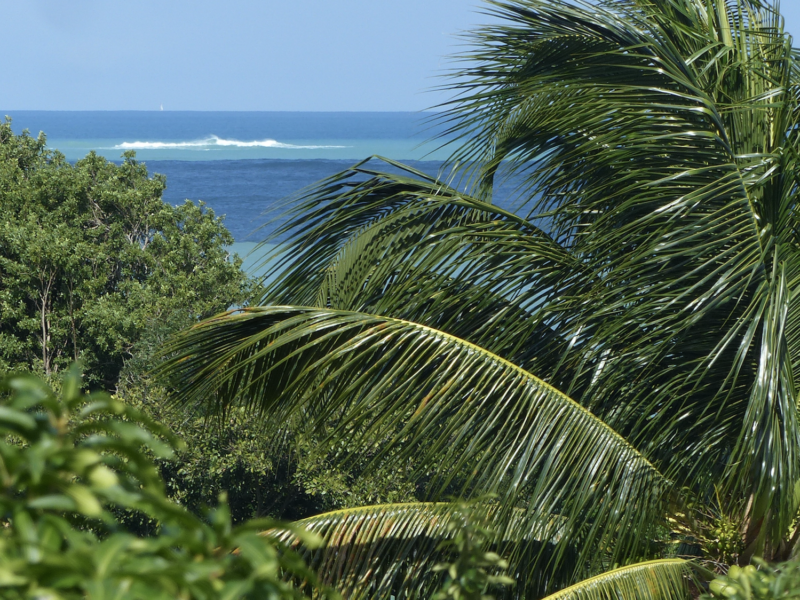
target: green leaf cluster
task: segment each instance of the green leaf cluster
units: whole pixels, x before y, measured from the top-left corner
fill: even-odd
[[[225,499],[202,520],[168,499],[152,456],[168,458],[174,449],[160,439],[177,441],[170,432],[140,412],[103,393],[81,394],[79,372],[74,368],[66,375],[60,399],[40,380],[28,375],[7,377],[0,388],[0,521],[0,597],[11,599],[172,599],[232,600],[238,598],[280,599],[298,598],[315,588],[315,578],[296,554],[273,538],[260,535],[264,529],[287,528],[307,545],[315,546],[319,540],[301,529],[264,518],[233,527]],[[114,516],[119,509],[139,511],[158,524],[157,535],[139,538],[125,531]],[[320,597],[334,597],[323,589],[316,589]]]
[[[495,535],[486,521],[486,513],[473,514],[470,503],[461,502],[447,526],[449,538],[439,544],[439,550],[452,549],[456,554],[456,559],[452,562],[445,562],[435,565],[433,570],[446,572],[447,577],[441,590],[433,596],[433,600],[493,600],[493,596],[486,594],[493,586],[513,585],[516,581],[504,574],[509,564],[494,552],[483,550],[486,542],[493,539]]]
[[[245,410],[238,408],[228,411],[222,420],[203,412],[169,404],[166,390],[146,376],[136,376],[126,367],[116,397],[162,423],[185,442],[172,459],[158,459],[157,463],[169,497],[197,514],[204,506],[215,504],[220,493],[226,492],[233,522],[239,523],[251,518],[269,516],[282,519],[297,520],[329,510],[360,505],[414,500],[416,488],[409,479],[408,470],[365,472],[370,456],[345,467],[336,464],[319,443],[325,436],[305,434],[301,425],[290,421],[284,422],[276,435],[269,435],[261,423],[250,418]],[[129,522],[129,526],[149,531],[149,524]]]
[[[166,183],[164,176],[150,174],[131,152],[118,165],[92,154],[72,165],[46,146],[45,136],[15,135],[8,120],[0,125],[0,370],[14,369],[46,374],[55,386],[70,361],[81,360],[88,386],[115,391],[120,400],[165,424],[188,443],[173,459],[156,458],[169,496],[197,514],[226,492],[234,524],[264,515],[299,519],[321,511],[358,504],[413,499],[413,486],[393,472],[363,480],[355,469],[334,469],[324,453],[316,452],[316,441],[288,423],[278,441],[265,437],[262,427],[241,413],[232,412],[223,429],[204,412],[166,407],[164,390],[148,377],[157,349],[169,336],[203,318],[247,302],[257,285],[241,272],[241,260],[225,249],[233,240],[222,221],[200,202],[171,206],[161,200]],[[128,512],[127,526],[139,532],[151,532],[154,523]]]
[[[709,583],[710,593],[702,596],[703,600],[719,599],[724,600],[769,600],[785,598],[800,598],[800,562],[796,561],[770,565],[760,559],[755,559],[753,564],[741,568],[735,565],[728,570],[727,574],[718,577]]]
[[[245,303],[253,287],[240,269],[241,259],[230,256],[225,247],[234,241],[220,219],[200,202],[169,206],[161,197],[166,184],[164,176],[149,177],[146,167],[130,151],[119,166],[93,153],[71,165],[59,153],[47,149],[45,136],[14,135],[9,118],[0,124],[0,370],[34,370],[52,376],[79,359],[85,367],[88,382],[113,390],[123,365],[143,344],[225,309]]]

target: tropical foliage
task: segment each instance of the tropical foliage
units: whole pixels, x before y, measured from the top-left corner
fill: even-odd
[[[232,522],[238,525],[253,518],[272,517],[284,520],[296,520],[334,509],[386,502],[414,501],[414,485],[399,471],[364,472],[370,457],[341,469],[316,452],[319,436],[309,435],[293,423],[284,423],[279,437],[265,437],[263,425],[251,419],[244,409],[229,410],[223,423],[199,413],[167,404],[167,392],[146,374],[138,372],[140,355],[135,355],[136,369],[127,364],[115,398],[153,418],[185,442],[169,459],[156,458],[156,462],[168,496],[192,512],[201,515],[204,507],[216,505],[220,493],[226,493]],[[125,523],[133,531],[144,535],[152,530],[152,523],[132,518]]]
[[[162,423],[187,443],[169,459],[155,457],[168,496],[199,516],[226,491],[232,523],[241,524],[254,517],[296,519],[345,506],[413,499],[413,486],[394,472],[356,478],[363,466],[345,471],[314,455],[315,439],[287,427],[281,444],[262,438],[260,427],[243,413],[229,415],[224,435],[216,435],[202,414],[164,406],[165,393],[147,373],[156,365],[158,348],[166,338],[204,317],[246,302],[257,283],[240,271],[241,261],[225,248],[233,241],[222,220],[201,203],[166,204],[161,197],[167,180],[151,173],[129,151],[119,165],[92,154],[73,164],[47,147],[44,133],[34,138],[25,131],[16,136],[9,120],[0,123],[0,373],[13,370],[44,374],[55,387],[71,361],[81,359],[87,386],[115,391],[115,397]],[[119,515],[131,532],[152,534],[155,524],[134,512]]]
[[[800,561],[795,561],[774,565],[770,565],[756,558],[755,565],[748,565],[743,568],[733,565],[725,576],[720,576],[710,583],[709,587],[711,593],[704,596],[702,600],[711,600],[715,598],[723,598],[733,600],[760,600],[800,597]]]
[[[326,541],[323,549],[305,554],[324,580],[333,582],[351,598],[427,597],[444,580],[435,548],[455,534],[447,526],[457,511],[443,497],[494,497],[481,508],[492,528],[483,548],[506,558],[516,584],[503,592],[518,598],[676,598],[688,595],[686,556],[715,571],[757,556],[776,561],[794,556],[800,531],[797,527],[800,439],[794,374],[800,372],[800,269],[797,209],[800,69],[776,3],[760,0],[623,0],[589,3],[558,0],[508,0],[490,4],[501,23],[479,30],[451,88],[458,94],[439,117],[459,143],[448,178],[433,178],[397,163],[362,163],[301,193],[292,217],[277,235],[285,241],[261,306],[225,313],[194,327],[172,344],[165,368],[175,376],[177,398],[225,412],[244,407],[275,432],[286,419],[299,418],[313,431],[326,431],[328,457],[346,463],[368,454],[376,467],[412,470],[424,502],[340,511],[303,522]],[[510,181],[518,200],[510,210],[492,203],[493,189]]]
[[[161,175],[150,177],[145,166],[129,151],[118,166],[93,153],[72,165],[59,153],[46,148],[46,136],[14,135],[9,119],[0,123],[0,371],[25,369],[54,376],[78,359],[84,364],[88,381],[113,391],[124,363],[156,343],[162,337],[234,305],[243,305],[253,285],[240,270],[241,260],[230,257],[225,247],[234,240],[214,213],[200,204],[188,202],[175,207],[161,201],[166,179]]]
[[[296,554],[273,538],[260,535],[261,529],[287,526],[267,519],[257,520],[232,528],[225,500],[203,520],[167,499],[152,456],[169,457],[177,440],[168,430],[104,393],[82,394],[80,373],[74,368],[65,377],[60,399],[41,381],[31,376],[7,376],[0,385],[0,458],[2,487],[0,494],[0,597],[7,599],[128,599],[145,600],[258,598],[274,600],[305,597],[303,590],[314,589],[324,597],[338,597],[315,586],[315,578]],[[146,538],[135,537],[121,528],[116,516],[122,511],[137,511],[158,524],[157,535]],[[318,542],[301,528],[288,526],[290,531],[312,547]]]

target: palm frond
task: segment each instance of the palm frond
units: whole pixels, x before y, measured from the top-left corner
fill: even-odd
[[[663,559],[634,564],[616,569],[590,578],[548,596],[543,600],[685,600],[690,597],[687,581],[691,573],[688,562],[680,559]]]
[[[564,538],[583,542],[576,570],[602,559],[598,548],[608,549],[613,560],[647,551],[647,541],[640,533],[659,524],[669,483],[650,461],[594,415],[557,390],[517,366],[473,344],[419,324],[386,317],[327,309],[288,307],[265,307],[235,311],[207,321],[183,334],[168,348],[174,355],[164,366],[176,375],[176,397],[187,403],[214,400],[222,410],[236,401],[278,424],[289,414],[304,414],[311,425],[334,425],[332,440],[348,440],[341,456],[377,452],[376,460],[416,461],[419,474],[431,477],[431,493],[496,494],[505,511],[524,506],[530,523],[541,523],[561,514]],[[569,547],[557,542],[552,567],[558,568]],[[380,441],[401,451],[392,455],[379,451]]]
[[[449,557],[440,544],[456,535],[451,523],[455,513],[464,509],[450,503],[407,503],[363,507],[333,511],[302,520],[297,523],[322,538],[323,546],[318,549],[301,548],[293,532],[267,532],[296,547],[308,564],[325,584],[337,588],[346,598],[429,598],[442,582],[442,575],[431,568]],[[524,510],[517,510],[511,516],[510,523],[496,539],[489,540],[487,548],[507,556],[514,556],[516,560],[511,569],[517,582],[514,597],[537,597],[570,579],[571,568],[553,578],[531,569],[525,560],[536,556],[539,549],[552,550],[552,544],[539,540],[545,529],[538,531],[525,528]],[[470,510],[474,519],[489,520],[498,509],[497,505],[475,505]]]
[[[522,200],[536,219],[552,214],[550,235],[595,275],[592,289],[552,326],[574,344],[562,364],[575,379],[565,390],[641,448],[680,469],[687,484],[729,460],[727,477],[760,498],[761,512],[790,492],[799,475],[796,458],[800,448],[788,407],[794,403],[784,328],[761,334],[778,323],[792,292],[782,280],[787,244],[796,244],[796,151],[798,140],[798,102],[796,57],[777,10],[768,2],[620,1],[591,4],[530,0],[492,3],[504,23],[483,29],[473,37],[477,47],[463,58],[471,61],[452,88],[462,93],[441,117],[465,143],[453,160],[468,164],[474,179],[489,187],[501,162],[527,177]],[[751,431],[767,415],[775,415],[758,435]],[[776,528],[787,527],[791,517],[782,510]],[[760,384],[770,380],[769,394]]]
[[[793,255],[786,262],[786,269],[787,287],[791,294],[789,301],[786,319],[786,337],[793,373],[794,382],[800,381],[800,254],[797,250],[789,249],[789,253]]]
[[[306,190],[296,199],[284,225],[273,236],[284,241],[279,251],[283,263],[275,267],[265,301],[297,304],[312,303],[329,284],[326,280],[333,272],[352,277],[354,268],[359,271],[354,284],[346,286],[352,296],[368,278],[357,266],[369,271],[393,272],[399,264],[419,272],[421,268],[447,276],[463,267],[462,252],[452,252],[471,242],[510,239],[518,244],[527,244],[529,248],[515,247],[514,252],[522,251],[535,262],[526,270],[529,277],[538,269],[582,271],[581,264],[535,224],[513,213],[452,188],[446,183],[387,159],[379,159],[401,173],[391,173],[368,167],[364,161]],[[512,250],[500,245],[497,249],[508,254]],[[506,268],[505,277],[514,277],[514,272]],[[431,252],[445,245],[446,251]],[[462,276],[461,281],[471,281],[470,277]],[[474,253],[467,260],[475,261]]]
[[[272,275],[272,287],[264,300],[278,304],[311,305],[386,315],[427,325],[470,341],[546,378],[551,376],[568,343],[554,327],[548,305],[578,295],[574,288],[586,285],[592,278],[573,257],[533,223],[493,205],[457,191],[434,179],[418,179],[357,166],[306,191],[298,200],[295,216],[278,235],[286,239],[278,252],[295,257],[292,265]],[[397,162],[386,165],[398,168]]]
[[[759,307],[759,318],[753,320],[761,329],[757,333],[751,325],[747,336],[758,349],[758,374],[752,389],[741,431],[730,461],[727,487],[744,495],[751,494],[754,500],[749,519],[755,521],[764,518],[768,512],[772,512],[771,529],[765,539],[771,541],[779,540],[787,532],[795,517],[796,507],[785,499],[793,496],[800,472],[797,466],[800,459],[800,428],[798,424],[797,398],[793,376],[792,362],[787,341],[787,318],[789,313],[791,295],[787,283],[786,263],[780,260],[780,253],[776,251],[772,276],[767,290],[761,295],[763,302]],[[774,470],[787,469],[783,475],[775,475]],[[749,475],[742,486],[741,473]],[[753,339],[760,333],[761,340]]]

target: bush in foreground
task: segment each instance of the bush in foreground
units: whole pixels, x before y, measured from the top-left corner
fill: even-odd
[[[704,596],[702,600],[768,600],[784,598],[800,598],[800,561],[794,561],[774,565],[770,565],[758,559],[754,559],[755,564],[744,567],[732,566],[726,576],[721,576],[710,583],[709,588],[711,593]]]
[[[0,597],[11,599],[35,598],[62,599],[218,599],[248,598],[271,599],[297,598],[315,588],[315,578],[296,554],[275,539],[258,534],[266,529],[287,528],[305,544],[318,542],[303,530],[261,518],[234,528],[224,500],[202,520],[168,499],[152,457],[168,458],[179,443],[171,433],[136,410],[102,393],[81,394],[79,372],[73,368],[65,378],[60,399],[42,381],[30,376],[7,377],[0,386],[0,482]],[[125,532],[114,515],[120,511],[136,511],[157,522],[157,535],[145,539]],[[327,591],[316,589],[320,597],[333,597]]]

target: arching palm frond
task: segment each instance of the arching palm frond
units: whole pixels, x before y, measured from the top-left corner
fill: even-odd
[[[319,306],[379,314],[421,323],[463,338],[545,377],[551,376],[567,343],[554,325],[553,312],[545,309],[555,301],[563,313],[566,298],[577,296],[576,287],[586,287],[591,277],[575,259],[537,226],[514,214],[457,191],[438,181],[376,171],[362,164],[328,180],[299,201],[292,219],[277,235],[287,239],[279,252],[297,259],[289,268],[277,267],[265,298],[269,303]],[[397,164],[387,160],[387,166],[398,168]]]
[[[350,599],[383,597],[429,598],[441,583],[441,576],[430,568],[448,557],[442,549],[442,542],[453,537],[455,531],[451,526],[454,514],[461,509],[452,503],[409,503],[384,505],[338,510],[302,520],[298,523],[323,539],[324,545],[318,550],[299,549],[307,563],[326,585],[335,586]],[[690,563],[682,559],[660,559],[617,568],[589,578],[550,595],[544,600],[683,600],[688,597],[688,581],[693,577]],[[516,563],[514,598],[538,597],[569,580],[570,572],[558,574],[554,577],[543,576],[523,560]],[[489,547],[505,554],[550,544],[539,537],[542,532],[523,528],[524,519],[515,514],[511,524],[499,538],[491,541]],[[489,519],[498,507],[490,505],[472,506],[473,518]],[[296,547],[299,543],[292,532],[267,532]]]
[[[496,494],[505,512],[522,505],[532,526],[563,515],[558,526],[568,544],[557,542],[552,565],[555,569],[577,538],[582,544],[575,571],[605,558],[599,549],[610,552],[610,560],[647,551],[648,542],[639,532],[657,526],[663,517],[669,482],[644,456],[595,416],[563,394],[517,366],[473,344],[419,324],[386,317],[326,309],[275,306],[241,310],[209,320],[183,334],[170,348],[174,355],[164,366],[179,376],[177,396],[189,402],[215,397],[221,409],[237,401],[280,424],[286,415],[302,410],[313,424],[339,423],[331,435],[336,440],[347,439],[346,455],[372,450],[379,439],[406,449],[382,460],[403,460],[413,455],[422,472],[432,473],[431,493]]]
[[[689,563],[681,559],[662,559],[630,565],[597,575],[546,597],[544,600],[616,600],[620,598],[627,600],[683,600],[689,596],[687,581],[691,574]]]
[[[380,598],[392,595],[397,598],[429,598],[442,582],[442,576],[431,568],[448,557],[447,551],[442,549],[442,542],[453,538],[457,531],[452,516],[463,509],[452,503],[408,503],[382,505],[339,510],[304,519],[298,523],[321,537],[325,544],[319,549],[298,548],[308,565],[329,585],[337,587],[347,598]],[[546,556],[553,544],[540,538],[551,526],[531,529],[525,526],[524,510],[519,509],[512,514],[507,527],[487,547],[506,555],[513,555],[517,558],[515,566],[515,596],[519,598],[538,596],[570,579],[573,570],[567,566],[564,572],[549,577],[533,568],[530,561],[542,550]],[[499,507],[495,505],[475,505],[470,508],[471,517],[484,521],[490,519]],[[287,543],[299,544],[292,532],[267,532]]]
[[[563,366],[576,373],[575,388],[564,388],[636,444],[647,444],[666,461],[683,461],[683,480],[687,483],[725,463],[730,493],[760,498],[751,504],[754,522],[770,511],[776,531],[785,531],[793,517],[782,501],[800,478],[794,384],[786,360],[786,326],[777,315],[786,312],[793,292],[783,274],[796,248],[796,158],[798,139],[798,82],[795,55],[775,7],[765,2],[638,1],[604,2],[600,4],[528,1],[492,3],[505,22],[479,31],[462,80],[452,86],[464,95],[449,104],[443,117],[464,143],[456,158],[470,163],[473,178],[489,189],[501,162],[527,177],[521,200],[533,214],[552,214],[551,235],[596,275],[596,284],[560,333],[578,338]]]

